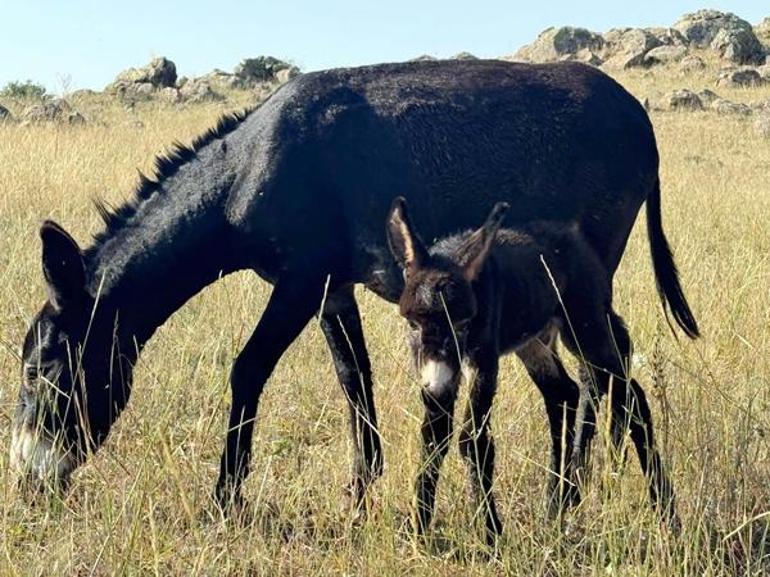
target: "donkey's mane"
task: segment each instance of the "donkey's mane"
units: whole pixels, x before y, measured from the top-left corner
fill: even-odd
[[[94,242],[89,252],[93,251],[126,225],[137,212],[142,203],[162,191],[161,184],[167,179],[177,173],[180,167],[194,159],[199,151],[214,141],[222,138],[236,129],[256,108],[248,108],[241,111],[222,115],[216,124],[194,139],[189,147],[175,140],[166,151],[156,156],[154,162],[154,177],[149,177],[139,171],[138,182],[132,197],[117,208],[101,198],[93,199],[96,209],[105,225],[105,229],[94,236]]]

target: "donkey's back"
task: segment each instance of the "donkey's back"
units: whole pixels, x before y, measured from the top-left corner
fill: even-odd
[[[389,298],[395,298],[402,285],[385,246],[381,226],[394,195],[406,196],[415,218],[429,241],[479,222],[497,200],[509,201],[513,221],[524,222],[539,219],[578,221],[610,272],[615,270],[637,213],[657,180],[658,158],[654,135],[648,117],[636,99],[605,74],[593,68],[575,63],[529,65],[495,61],[443,61],[391,64],[306,74],[286,85],[229,138],[241,141],[255,155],[234,188],[230,204],[235,222],[287,246],[316,250],[320,237],[338,257],[333,272],[351,282],[365,282]]]

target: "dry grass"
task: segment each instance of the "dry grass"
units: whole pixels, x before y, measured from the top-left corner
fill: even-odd
[[[281,361],[263,397],[255,441],[254,471],[246,488],[255,519],[244,527],[226,526],[208,515],[229,400],[227,377],[230,362],[258,318],[270,289],[251,274],[237,274],[204,291],[172,318],[149,344],[138,366],[133,400],[104,448],[78,474],[67,501],[29,508],[16,497],[7,470],[7,451],[0,452],[0,575],[249,575],[253,574],[440,575],[679,575],[766,574],[770,569],[770,484],[770,226],[770,141],[758,139],[747,120],[708,113],[652,115],[661,149],[665,224],[693,307],[703,327],[703,340],[677,343],[667,331],[654,290],[643,217],[634,232],[616,282],[616,306],[629,323],[637,351],[636,373],[652,400],[667,463],[671,467],[684,528],[678,539],[661,528],[647,506],[644,484],[633,457],[619,477],[608,474],[600,449],[584,504],[571,515],[566,533],[546,521],[542,505],[548,438],[543,403],[514,358],[504,360],[493,423],[498,445],[497,490],[505,531],[497,556],[489,557],[473,525],[460,460],[452,450],[440,487],[435,541],[419,547],[398,529],[410,506],[412,480],[417,466],[420,405],[394,308],[363,292],[359,293],[376,379],[376,393],[385,448],[386,473],[373,490],[373,516],[360,527],[352,526],[342,498],[348,470],[347,412],[318,326],[311,324]],[[116,202],[132,189],[136,167],[149,169],[153,155],[174,139],[187,140],[211,124],[222,110],[215,105],[181,108],[140,105],[133,112],[102,102],[89,111],[105,123],[72,128],[0,126],[0,386],[0,445],[7,448],[20,368],[13,353],[43,298],[37,227],[42,218],[56,218],[84,244],[100,226],[89,199],[98,193]],[[675,87],[704,88],[714,76],[680,79],[661,71],[620,77],[640,98]],[[719,91],[730,99],[746,101],[770,98],[770,90]]]

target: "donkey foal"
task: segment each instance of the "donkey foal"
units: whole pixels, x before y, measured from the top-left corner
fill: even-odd
[[[498,203],[480,229],[441,239],[429,249],[425,247],[410,220],[404,198],[395,199],[386,224],[390,248],[405,274],[405,288],[400,299],[400,312],[411,325],[410,343],[421,378],[425,415],[421,430],[423,440],[422,465],[416,484],[417,531],[424,532],[430,524],[441,463],[447,451],[452,429],[453,413],[461,371],[465,373],[470,383],[470,397],[459,439],[460,450],[468,465],[471,490],[478,511],[483,512],[489,543],[502,531],[492,491],[495,449],[489,427],[492,400],[496,389],[499,356],[515,351],[544,397],[552,442],[548,495],[549,513],[555,516],[564,505],[579,500],[577,486],[571,479],[583,465],[584,456],[595,430],[593,404],[589,398],[607,394],[612,381],[613,440],[619,445],[626,424],[648,480],[651,502],[668,520],[675,520],[672,489],[655,446],[649,405],[639,384],[627,376],[631,345],[626,327],[611,305],[611,278],[576,226],[539,222],[515,229],[500,229],[508,204]],[[582,361],[583,384],[581,388],[568,376],[556,349],[556,335]],[[575,422],[579,404],[581,418]]]

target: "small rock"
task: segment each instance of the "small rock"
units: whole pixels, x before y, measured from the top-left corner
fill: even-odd
[[[55,99],[41,104],[30,106],[25,109],[22,114],[22,120],[29,122],[40,122],[65,120],[72,110],[69,104],[64,99]]]
[[[167,87],[161,89],[158,93],[158,97],[162,100],[169,103],[178,103],[181,99],[180,91],[174,87]]]
[[[742,115],[746,116],[752,114],[752,110],[748,105],[740,103],[735,103],[721,98],[717,98],[710,104],[709,108],[721,115]]]
[[[664,45],[651,49],[644,57],[644,65],[649,66],[660,64],[667,64],[681,61],[687,54],[688,50],[685,46],[679,45]]]
[[[679,65],[679,70],[685,74],[689,74],[701,71],[705,69],[706,65],[704,61],[699,57],[694,55],[684,56]]]
[[[743,67],[726,71],[720,74],[716,82],[716,86],[737,87],[748,87],[761,85],[763,81],[762,77],[756,69],[751,67]]]
[[[759,135],[766,138],[770,138],[770,113],[763,113],[755,120],[754,125],[755,132]]]
[[[704,105],[709,106],[717,100],[720,100],[720,97],[714,92],[708,89],[704,89],[696,93],[701,100]]]
[[[697,94],[687,89],[681,89],[666,94],[661,101],[661,106],[663,110],[674,111],[694,111],[703,109],[703,103]]]
[[[192,103],[200,103],[205,102],[220,101],[226,99],[223,95],[213,89],[210,82],[204,78],[189,79],[178,91],[179,98],[184,101]]]

